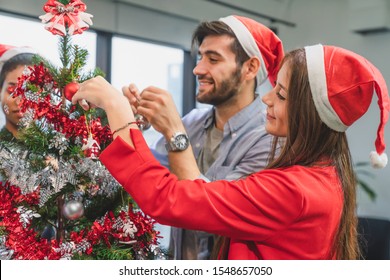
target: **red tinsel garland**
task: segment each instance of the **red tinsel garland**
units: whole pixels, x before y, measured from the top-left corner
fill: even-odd
[[[57,104],[52,104],[51,95],[49,94],[58,93],[59,98],[63,98],[53,78],[48,70],[44,67],[43,62],[39,64],[28,67],[29,73],[23,74],[18,80],[18,84],[14,94],[15,97],[22,97],[19,106],[22,114],[28,111],[33,112],[33,119],[40,119],[44,117],[46,122],[53,125],[55,130],[64,134],[66,138],[74,140],[77,136],[82,139],[83,144],[87,143],[89,137],[92,136],[94,141],[99,145],[109,143],[112,139],[112,135],[108,126],[102,126],[100,118],[89,120],[83,115],[77,118],[71,118],[69,113],[61,109],[63,100]],[[92,156],[97,157],[100,150],[96,150]],[[91,156],[90,151],[85,151],[86,156]]]
[[[62,250],[62,246],[71,242],[73,248],[77,248],[87,244],[80,253],[90,255],[93,251],[93,246],[104,242],[109,248],[112,242],[125,242],[133,241],[132,246],[136,249],[146,249],[145,254],[149,254],[148,249],[152,245],[158,245],[158,232],[153,229],[155,222],[140,212],[134,212],[130,206],[128,212],[121,211],[118,216],[123,222],[130,220],[134,225],[137,230],[133,237],[126,235],[122,227],[115,227],[114,225],[117,219],[112,212],[108,212],[101,221],[95,221],[89,229],[85,228],[79,232],[71,232],[69,241],[62,240],[59,242],[53,240],[49,242],[45,239],[40,237],[38,233],[32,228],[30,222],[26,227],[22,224],[20,215],[17,211],[19,206],[34,206],[38,204],[39,200],[39,190],[23,195],[19,187],[11,185],[8,182],[4,184],[0,181],[0,227],[7,233],[6,244],[7,248],[14,251],[13,258],[32,260],[47,259],[52,260],[64,258],[68,255],[72,256],[77,250],[70,251]]]

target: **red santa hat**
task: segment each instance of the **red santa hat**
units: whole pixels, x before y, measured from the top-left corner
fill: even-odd
[[[228,25],[233,31],[241,45],[250,58],[251,57],[255,56],[259,58],[261,63],[259,71],[256,78],[258,86],[264,83],[268,77],[273,87],[276,80],[279,65],[284,55],[283,46],[281,41],[273,31],[265,26],[249,18],[233,15],[232,15],[218,19]]]
[[[28,53],[35,54],[37,53],[33,48],[24,46],[22,47],[15,47],[13,46],[0,44],[0,73],[5,62],[17,55],[23,53]]]
[[[383,168],[387,163],[388,159],[385,153],[384,128],[387,121],[390,109],[389,95],[385,80],[379,70],[371,63],[363,57],[352,52],[338,47],[319,45],[305,47],[306,59],[310,85],[315,105],[321,119],[326,124],[332,129],[336,131],[343,132],[357,120],[365,114],[371,103],[374,91],[375,91],[378,98],[378,103],[380,111],[380,120],[375,143],[376,151],[370,153],[371,165],[376,168]]]

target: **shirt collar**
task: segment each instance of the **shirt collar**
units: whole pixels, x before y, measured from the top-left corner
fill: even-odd
[[[229,119],[224,128],[224,132],[229,131],[227,132],[233,133],[239,129],[248,122],[252,120],[254,116],[261,114],[264,108],[264,106],[259,95],[256,95],[254,101],[237,113]],[[214,106],[205,116],[204,124],[204,128],[207,129],[214,123],[215,110]]]

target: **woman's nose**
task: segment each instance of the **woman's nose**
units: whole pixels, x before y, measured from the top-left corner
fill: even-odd
[[[21,97],[19,96],[14,97],[10,96],[10,98],[14,99],[13,102],[15,102],[16,105],[19,105],[21,101]]]
[[[262,97],[262,102],[267,105],[270,106],[271,104],[271,98],[270,94],[272,93],[272,90],[270,91],[264,95]]]

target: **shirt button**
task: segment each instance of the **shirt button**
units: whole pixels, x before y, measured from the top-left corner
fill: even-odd
[[[232,137],[236,137],[237,135],[238,134],[234,133],[233,132]]]
[[[197,148],[200,147],[200,143],[196,143],[196,145],[195,145]]]

